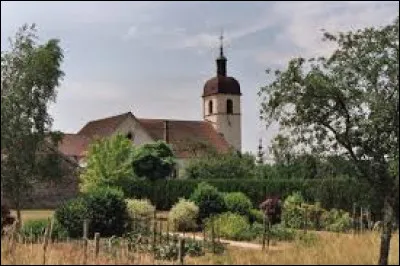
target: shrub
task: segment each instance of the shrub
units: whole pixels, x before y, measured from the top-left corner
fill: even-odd
[[[329,231],[340,232],[344,232],[350,229],[351,229],[352,221],[350,215],[346,212],[342,210],[332,209],[328,212],[324,213],[323,217],[322,218],[325,229]]]
[[[239,214],[247,216],[249,215],[253,205],[251,201],[244,193],[240,192],[233,192],[231,193],[226,193],[224,196],[224,200],[227,210],[228,211]]]
[[[155,208],[148,199],[128,199],[124,201],[126,201],[128,213],[130,217],[130,218],[134,219],[135,218],[148,218],[153,216],[155,211]]]
[[[304,198],[302,196],[299,192],[296,192],[286,198],[284,202],[282,217],[283,223],[286,227],[293,228],[302,228],[304,221],[303,216],[304,218],[303,210],[301,206],[304,202]]]
[[[79,198],[73,200],[66,203],[56,210],[55,215],[56,218],[68,232],[71,237],[81,237],[83,233],[83,221],[88,218],[89,224],[89,228],[88,233],[91,238],[95,232],[99,232],[102,237],[108,237],[114,235],[120,236],[125,232],[129,225],[129,216],[127,210],[126,203],[123,197],[123,193],[117,190],[109,188],[98,188],[95,190],[90,190]]]
[[[33,219],[25,222],[23,224],[21,231],[22,236],[29,238],[33,241],[34,239],[38,239],[44,235],[45,230],[48,225],[50,221],[47,219]],[[51,239],[65,239],[68,235],[68,233],[62,225],[56,220],[54,220],[53,226],[51,234]]]
[[[251,209],[249,213],[249,219],[250,223],[258,223],[262,224],[264,221],[264,214],[261,210],[255,209]]]
[[[201,221],[206,218],[214,214],[218,214],[224,212],[226,208],[223,196],[216,188],[206,183],[202,182],[198,186],[189,199],[193,202],[199,207],[199,220]]]
[[[83,231],[83,225],[84,219],[88,217],[87,210],[87,206],[83,197],[72,199],[68,201],[63,204],[58,208],[56,210],[54,215],[56,220],[60,222],[60,223],[67,231],[69,236],[75,238],[82,237]]]
[[[214,221],[214,227],[215,233],[217,233],[222,237],[229,239],[236,240],[243,240],[243,233],[248,232],[251,228],[247,217],[237,214],[229,212],[226,212],[215,217],[207,219],[206,224],[206,229],[209,233],[212,229],[212,224]],[[214,220],[212,223],[212,218]]]
[[[196,221],[198,217],[199,211],[199,207],[195,205],[196,204],[192,202],[184,199],[180,199],[179,202],[174,205],[169,214],[169,220],[172,224],[176,225],[178,230],[183,231],[196,229],[197,225]]]

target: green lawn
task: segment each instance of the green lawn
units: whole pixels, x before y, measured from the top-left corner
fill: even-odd
[[[54,210],[38,209],[40,210],[22,210],[21,213],[22,218],[22,222],[34,219],[44,219],[52,217]],[[16,218],[16,213],[13,209],[12,213]]]

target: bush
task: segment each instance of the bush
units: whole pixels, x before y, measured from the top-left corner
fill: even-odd
[[[287,180],[283,179],[275,180],[220,179],[216,180],[202,180],[184,179],[158,180],[152,183],[146,180],[138,180],[123,187],[124,191],[128,197],[147,198],[160,210],[170,210],[173,205],[181,198],[189,198],[200,182],[206,182],[218,189],[221,192],[233,192],[240,191],[249,197],[256,207],[265,199],[265,195],[279,195],[283,199],[290,195],[295,191],[299,191],[307,202],[321,202],[321,207],[327,209],[336,208],[345,210],[351,213],[354,201],[365,206],[370,206],[372,212],[377,219],[381,219],[381,212],[382,206],[380,201],[376,201],[376,195],[373,189],[367,184],[355,179],[336,177],[327,179],[301,180],[295,179]]]
[[[32,240],[33,241],[36,239],[40,239],[40,237],[43,237],[45,230],[48,225],[50,221],[47,219],[33,219],[25,222],[23,224],[21,231],[22,236],[23,236]],[[68,235],[68,233],[64,227],[56,220],[55,220],[53,224],[53,226],[51,234],[51,238],[52,240],[59,239],[65,239]]]
[[[255,209],[251,209],[249,213],[249,219],[250,223],[258,223],[262,224],[264,221],[264,214],[261,210]]]
[[[329,231],[339,232],[343,232],[347,231],[351,229],[352,221],[350,214],[342,210],[332,209],[328,212],[324,213],[323,218],[322,216],[323,224],[324,228]]]
[[[126,201],[128,213],[131,219],[138,218],[148,218],[153,216],[155,211],[155,208],[148,199],[128,199]]]
[[[55,219],[60,222],[60,223],[67,231],[69,236],[75,238],[82,237],[83,231],[83,223],[85,218],[88,218],[87,209],[87,205],[83,197],[78,198],[69,200],[56,209],[55,214]]]
[[[176,225],[177,229],[180,231],[192,230],[197,228],[197,224],[196,221],[198,217],[199,211],[199,207],[195,205],[196,204],[192,202],[184,199],[180,199],[179,202],[174,205],[169,214],[169,220],[172,224]]]
[[[239,214],[247,216],[250,214],[250,210],[252,209],[252,203],[251,201],[244,193],[240,192],[232,192],[230,193],[226,193],[224,196],[224,200],[227,210],[228,211]]]
[[[55,217],[68,232],[71,237],[81,237],[83,233],[83,221],[88,218],[89,224],[89,229],[88,231],[89,237],[93,237],[95,232],[99,232],[102,237],[108,237],[114,235],[121,236],[126,230],[130,223],[126,205],[122,192],[114,189],[106,188],[98,188],[95,190],[90,190],[79,198],[69,201],[56,210]]]
[[[224,212],[226,208],[223,196],[216,188],[206,183],[202,182],[198,186],[189,199],[193,202],[199,207],[199,220],[201,221],[204,219],[209,217],[214,214],[218,214]]]
[[[305,202],[303,197],[302,196],[299,192],[296,192],[286,198],[284,202],[283,207],[282,219],[283,223],[286,227],[299,229],[303,227],[304,221],[304,213],[301,205]]]
[[[215,233],[220,235],[220,236],[228,239],[237,240],[243,240],[243,234],[249,231],[251,227],[247,218],[247,217],[238,214],[227,212],[214,217],[214,227]],[[213,217],[206,220],[206,230],[211,233],[212,227],[212,221]]]

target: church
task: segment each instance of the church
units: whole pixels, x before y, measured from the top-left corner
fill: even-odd
[[[231,148],[241,153],[241,92],[239,83],[235,78],[227,76],[227,59],[224,55],[221,35],[221,44],[218,58],[216,60],[216,75],[204,83],[202,98],[203,120],[197,121],[190,121],[140,118],[129,112],[88,122],[75,134],[65,134],[59,145],[58,149],[62,154],[81,166],[85,168],[85,158],[89,145],[94,139],[107,137],[117,134],[122,134],[132,141],[133,145],[139,145],[162,140],[171,145],[173,151],[177,159],[178,164],[178,168],[183,168],[187,160],[194,155],[187,150],[188,143],[203,143],[211,146],[218,152],[228,152]]]

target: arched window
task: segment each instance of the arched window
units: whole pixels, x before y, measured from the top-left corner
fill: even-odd
[[[227,102],[227,113],[229,114],[233,114],[233,103],[231,99],[228,99]]]
[[[213,103],[211,99],[208,104],[209,115],[210,114],[214,113],[213,112]]]
[[[133,136],[131,132],[129,132],[126,136],[127,139],[132,140],[133,138]]]

